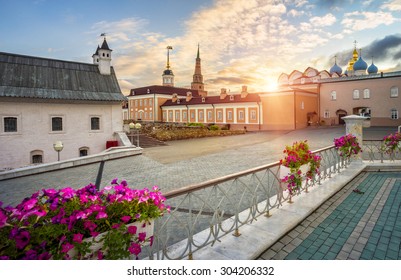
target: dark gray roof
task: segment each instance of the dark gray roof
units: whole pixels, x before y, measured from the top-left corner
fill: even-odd
[[[84,63],[64,61],[59,60],[27,56],[0,52],[0,97],[36,98],[47,99],[74,100],[102,101],[115,102],[127,100],[122,93],[113,68],[111,68],[111,75],[101,75],[97,65]]]

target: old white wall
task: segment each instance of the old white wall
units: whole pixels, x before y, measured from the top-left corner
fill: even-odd
[[[123,131],[122,109],[120,104],[111,105],[97,104],[63,104],[41,103],[15,102],[0,102],[0,169],[9,168],[15,168],[30,165],[31,161],[30,152],[34,150],[43,150],[43,162],[46,163],[57,161],[57,154],[53,148],[54,141],[63,141],[64,148],[60,155],[61,160],[79,157],[79,148],[84,147],[89,147],[89,156],[98,153],[106,149],[106,141],[110,140],[114,140],[114,132]],[[4,124],[3,118],[6,116],[16,116],[18,119],[18,132],[14,133],[5,133],[3,128]],[[51,116],[63,116],[63,132],[51,132]],[[96,116],[100,117],[100,131],[90,131],[90,120],[91,116]]]

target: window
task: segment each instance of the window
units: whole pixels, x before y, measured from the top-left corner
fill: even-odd
[[[251,110],[250,112],[250,116],[251,120],[256,120],[257,119],[256,116],[256,110]]]
[[[153,99],[149,99],[149,106],[152,106],[153,102]]]
[[[148,113],[146,111],[144,114],[144,119],[146,120],[148,117]]]
[[[233,120],[232,111],[228,111],[227,114],[227,120],[232,121]]]
[[[79,149],[79,157],[87,156],[89,153],[89,148],[87,147],[82,147],[80,148]]]
[[[199,111],[198,115],[199,113],[199,120],[203,120],[204,118],[204,113],[202,109],[201,111]]]
[[[398,119],[398,110],[396,109],[391,109],[391,119]]]
[[[139,106],[143,106],[143,100],[141,100],[143,99],[139,100]]]
[[[51,122],[52,120],[52,131],[63,131],[63,118],[61,117],[52,117]]]
[[[230,101],[233,101],[234,100],[234,96],[232,95],[230,95]]]
[[[4,132],[17,132],[17,118],[15,117],[4,117]]]
[[[336,92],[337,91],[332,91],[331,94],[331,100],[334,101],[337,99]]]
[[[359,99],[359,90],[354,90],[353,93],[353,99]]]
[[[212,111],[208,111],[208,121],[212,121],[213,117],[212,115]]]
[[[153,120],[153,112],[149,112],[149,119],[152,120]]]
[[[183,111],[183,121],[186,121],[187,119],[187,112],[185,111]]]
[[[180,121],[180,111],[176,111],[175,114],[175,121],[178,122]]]
[[[370,90],[368,89],[364,89],[363,94],[363,98],[365,99],[369,99],[370,97]]]
[[[138,106],[138,100],[135,100],[135,106]]]
[[[324,118],[330,118],[330,111],[326,110],[325,110],[324,114]]]
[[[191,111],[190,117],[192,118],[190,119],[195,119],[195,115],[194,111]]]
[[[39,150],[33,150],[35,151],[31,151],[30,154],[31,160],[31,164],[39,164],[43,163],[43,151]]]
[[[163,111],[163,120],[165,120],[166,122],[167,116],[167,112],[165,111]]]
[[[169,121],[173,121],[173,111],[169,111]]]
[[[238,119],[242,121],[244,120],[244,111],[240,110],[242,111],[239,111],[239,114]]]
[[[301,109],[304,110],[304,101],[302,101],[301,104]]]
[[[145,99],[144,102],[144,106],[147,106],[148,102],[148,99]]]
[[[223,119],[222,115],[222,111],[218,111],[217,114],[217,119],[220,121],[224,120]]]
[[[100,118],[98,117],[91,117],[91,130],[100,130]]]
[[[393,98],[398,97],[398,87],[392,87],[390,91],[390,97]]]

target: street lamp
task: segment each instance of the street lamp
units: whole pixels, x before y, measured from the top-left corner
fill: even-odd
[[[58,161],[60,161],[60,153],[63,149],[63,143],[60,141],[56,141],[53,145],[54,149],[58,154]]]
[[[141,128],[141,124],[140,123],[136,123],[135,126],[135,128],[137,132],[137,147],[139,147],[139,132]]]
[[[129,124],[131,143],[133,146],[133,137],[132,130],[135,129],[135,124],[133,122],[129,123]]]

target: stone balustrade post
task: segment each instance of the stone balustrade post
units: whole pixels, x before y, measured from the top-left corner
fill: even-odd
[[[354,135],[357,139],[360,146],[362,147],[363,141],[363,128],[365,121],[369,118],[357,115],[350,115],[342,118],[345,121],[346,125],[346,134],[350,134]],[[359,153],[357,156],[358,159],[362,159],[362,153]]]

